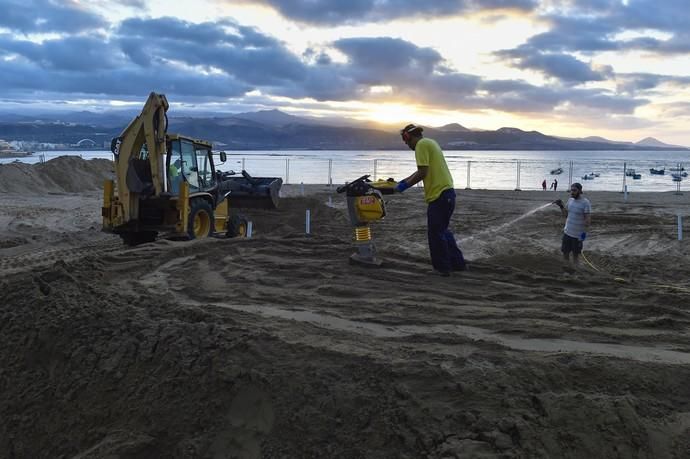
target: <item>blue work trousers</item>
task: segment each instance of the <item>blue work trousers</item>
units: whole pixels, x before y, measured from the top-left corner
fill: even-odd
[[[432,265],[435,270],[442,272],[459,271],[465,269],[465,261],[462,253],[457,244],[453,233],[448,229],[451,217],[454,211],[456,195],[454,189],[447,189],[437,199],[429,203],[427,212],[428,222],[428,240]]]

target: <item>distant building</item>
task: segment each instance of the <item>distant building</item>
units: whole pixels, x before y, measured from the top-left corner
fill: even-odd
[[[0,139],[0,157],[9,158],[16,157],[29,156],[31,153],[24,151],[19,150],[9,143],[5,141]]]
[[[70,145],[71,148],[76,148],[85,149],[94,148],[97,146],[97,142],[91,139],[83,139],[73,144]]]

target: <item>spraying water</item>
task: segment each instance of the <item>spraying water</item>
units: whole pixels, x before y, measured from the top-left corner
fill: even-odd
[[[488,234],[497,233],[534,214],[539,211],[548,207],[553,203],[549,202],[531,210],[508,222],[502,224],[496,227],[490,228],[479,233],[475,235],[462,239],[461,242],[465,242],[473,240],[480,236],[483,236]]]

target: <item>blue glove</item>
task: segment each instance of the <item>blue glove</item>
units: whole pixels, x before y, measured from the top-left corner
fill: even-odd
[[[396,191],[401,193],[403,192],[411,186],[404,180],[401,180],[395,187],[395,189]]]
[[[580,240],[583,241],[586,239],[587,234],[586,232],[582,232],[580,236]]]

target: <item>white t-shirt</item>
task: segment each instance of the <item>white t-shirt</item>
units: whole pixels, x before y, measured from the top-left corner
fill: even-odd
[[[585,215],[591,213],[591,202],[586,198],[582,196],[578,199],[570,198],[565,205],[568,213],[564,229],[564,233],[572,237],[580,239],[581,233],[585,231]]]

